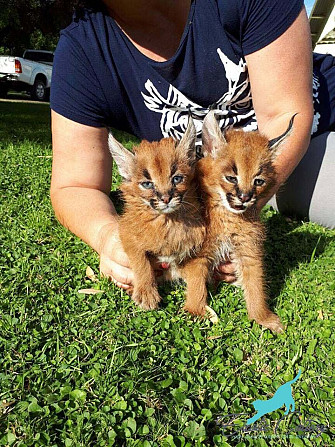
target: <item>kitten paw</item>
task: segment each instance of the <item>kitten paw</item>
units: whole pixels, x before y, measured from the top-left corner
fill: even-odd
[[[196,315],[203,316],[206,314],[206,310],[205,306],[198,305],[184,304],[186,305],[182,308],[186,311],[193,315]]]
[[[278,333],[283,333],[285,329],[277,315],[273,313],[270,316],[263,320],[256,320],[257,322],[258,323],[264,327],[269,329],[273,332]]]
[[[153,310],[158,308],[158,305],[161,300],[161,298],[157,290],[134,290],[133,295],[132,293],[132,298],[135,303],[144,310]]]

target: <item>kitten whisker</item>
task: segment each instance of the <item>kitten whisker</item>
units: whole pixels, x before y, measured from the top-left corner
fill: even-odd
[[[193,207],[196,211],[199,211],[199,207],[197,207],[193,204],[190,202],[183,200],[181,203],[181,207],[182,205],[185,209],[186,208],[185,205]]]

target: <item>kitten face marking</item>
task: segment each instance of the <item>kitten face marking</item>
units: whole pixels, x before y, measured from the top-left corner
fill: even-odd
[[[111,134],[109,136],[109,147],[111,154],[118,166],[120,174],[129,185],[133,187],[133,195],[137,195],[146,206],[158,214],[170,214],[178,211],[187,197],[187,193],[190,183],[194,176],[194,164],[196,160],[196,153],[194,148],[196,136],[195,128],[192,120],[190,119],[185,133],[181,141],[177,143],[171,138],[164,139],[159,142],[152,142],[142,141],[138,146],[134,148],[135,154],[131,153],[115,140]]]
[[[291,133],[293,128],[294,115],[291,120],[288,129],[279,137],[270,141],[264,136],[254,132],[250,133],[239,130],[228,130],[223,136],[213,110],[205,117],[203,128],[203,141],[204,153],[208,155],[214,160],[213,167],[216,171],[218,178],[223,179],[215,189],[224,207],[235,214],[240,214],[255,205],[259,197],[264,196],[274,182],[274,174],[273,161],[282,149],[282,144]]]
[[[171,182],[164,185],[162,183],[152,179],[157,174],[155,170],[152,176],[147,169],[143,169],[143,176],[148,180],[140,181],[138,184],[139,189],[141,189],[143,194],[141,197],[144,203],[148,206],[160,213],[167,214],[176,210],[182,202],[182,196],[178,194],[174,187],[183,180],[183,175],[175,176],[170,178]],[[177,164],[174,163],[172,171],[176,169]],[[163,189],[158,190],[156,185]],[[177,176],[178,181],[174,181]],[[146,198],[142,196],[149,196]]]
[[[181,207],[190,182],[193,177],[193,169],[187,162],[184,157],[180,155],[175,147],[175,143],[173,140],[165,141],[165,147],[159,147],[162,151],[167,150],[168,146],[174,149],[171,153],[169,159],[162,162],[162,153],[151,142],[153,155],[152,159],[150,160],[147,153],[148,143],[146,143],[146,150],[143,151],[141,145],[136,148],[136,162],[133,171],[133,176],[131,182],[137,190],[139,196],[145,204],[158,214],[168,214],[173,213]],[[147,167],[143,168],[144,164]]]
[[[231,175],[230,168],[229,166],[222,165],[224,181],[226,182],[225,186],[222,185],[221,197],[225,207],[232,212],[237,213],[242,213],[255,204],[258,196],[261,191],[261,187],[265,187],[266,181],[264,178],[259,177],[259,172],[255,173],[252,171],[246,169],[245,162],[254,163],[254,161],[248,160],[238,157],[237,156],[234,166],[236,175]],[[252,151],[252,147],[244,147],[245,151]]]
[[[211,166],[214,171],[217,182],[208,186],[208,189],[216,192],[218,201],[228,210],[233,213],[238,214],[244,213],[248,209],[255,205],[259,197],[261,197],[273,182],[273,178],[274,170],[268,154],[267,139],[259,135],[253,135],[251,139],[245,132],[233,130],[226,133],[227,142],[212,160]]]

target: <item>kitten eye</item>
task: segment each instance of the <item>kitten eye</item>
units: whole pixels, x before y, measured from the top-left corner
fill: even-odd
[[[238,180],[237,177],[231,176],[227,176],[225,177],[227,181],[234,184],[238,184]]]
[[[265,181],[262,179],[255,179],[254,181],[254,185],[256,186],[260,186],[264,185]]]
[[[184,178],[183,177],[182,175],[177,175],[172,178],[172,182],[175,186],[176,185],[182,182]]]
[[[154,185],[153,182],[147,181],[144,181],[143,183],[142,181],[140,185],[144,188],[147,189],[153,189]]]

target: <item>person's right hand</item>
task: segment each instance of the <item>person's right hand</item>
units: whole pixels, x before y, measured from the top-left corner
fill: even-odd
[[[109,278],[119,287],[126,290],[133,286],[134,276],[130,266],[128,257],[124,250],[119,237],[118,227],[114,225],[108,225],[101,230],[100,243],[100,274]]]
[[[105,276],[111,279],[115,285],[125,290],[132,288],[134,284],[134,275],[132,270],[130,267],[129,259],[123,248],[119,235],[117,224],[113,225],[111,224],[102,228],[100,238],[99,247],[100,245],[100,273]],[[169,264],[165,263],[159,263],[158,261],[154,263],[155,276],[158,277],[163,275],[163,271],[169,268]]]

